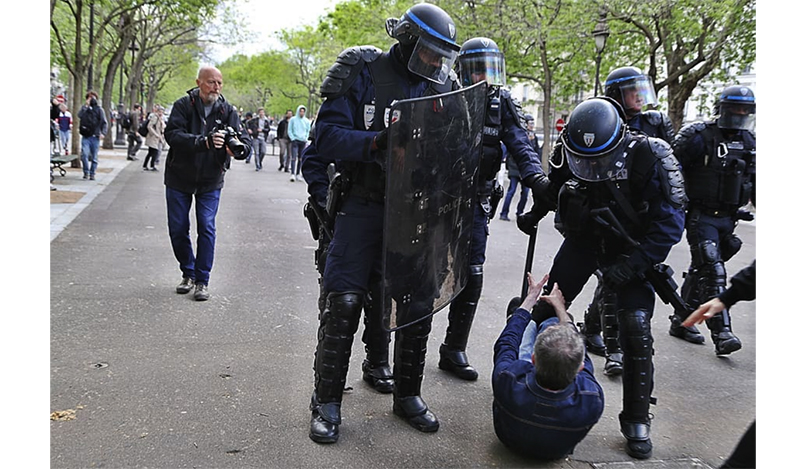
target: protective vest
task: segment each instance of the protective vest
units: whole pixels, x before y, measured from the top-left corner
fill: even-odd
[[[604,246],[604,239],[609,239],[609,231],[595,222],[591,214],[592,209],[608,207],[614,214],[628,233],[634,238],[644,236],[650,223],[648,204],[642,197],[652,171],[655,171],[660,180],[663,194],[668,202],[675,207],[681,207],[685,202],[685,195],[680,167],[669,146],[663,140],[650,138],[640,134],[629,134],[625,142],[625,163],[622,169],[609,180],[598,182],[586,182],[572,175],[566,164],[562,164],[553,170],[564,173],[559,177],[567,181],[560,187],[556,227],[566,237],[575,236],[590,240],[597,246]],[[619,247],[620,243],[615,238],[613,245]]]
[[[652,110],[638,114],[628,122],[629,128],[643,133],[651,137],[659,138],[665,141],[669,144],[672,144],[674,137],[674,130],[671,122],[669,118],[661,112]]]
[[[703,159],[695,164],[684,168],[689,206],[723,212],[734,212],[740,207],[747,204],[753,196],[755,172],[755,139],[750,132],[737,132],[727,138],[714,122],[692,124],[685,138],[689,139],[697,132],[702,136],[705,153]]]

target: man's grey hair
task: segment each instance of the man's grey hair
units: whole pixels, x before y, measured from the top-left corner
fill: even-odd
[[[536,380],[540,386],[550,390],[560,390],[565,388],[573,382],[584,360],[585,348],[583,339],[572,323],[560,323],[548,327],[537,336],[534,346],[534,350],[536,373]]]

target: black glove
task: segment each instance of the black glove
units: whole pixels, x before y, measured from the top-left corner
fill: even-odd
[[[653,265],[652,261],[641,251],[637,250],[629,255],[619,257],[616,262],[603,272],[603,284],[613,288],[623,286],[635,278],[640,277],[647,269]]]
[[[737,212],[735,217],[737,220],[752,221],[754,220],[754,215],[750,212],[746,210],[740,209]]]
[[[543,205],[549,210],[555,210],[557,206],[557,199],[551,188],[551,182],[546,175],[540,173],[528,176],[523,180],[523,184],[532,190],[535,203]]]
[[[383,129],[374,136],[373,143],[374,148],[381,151],[386,150],[388,142],[388,129]]]
[[[530,236],[534,235],[534,231],[537,227],[540,220],[548,214],[548,210],[537,203],[532,210],[518,216],[516,220],[518,229]]]

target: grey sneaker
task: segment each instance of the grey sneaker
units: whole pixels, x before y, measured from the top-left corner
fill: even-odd
[[[190,278],[184,277],[180,283],[176,288],[176,292],[179,294],[185,294],[190,292],[194,286],[194,280]]]
[[[194,296],[195,301],[204,301],[208,300],[210,296],[207,285],[199,283],[197,283],[195,287],[195,291]]]

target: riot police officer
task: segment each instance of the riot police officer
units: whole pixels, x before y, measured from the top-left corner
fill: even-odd
[[[341,53],[323,81],[321,92],[325,99],[317,115],[315,140],[304,153],[302,170],[312,199],[320,206],[326,205],[328,184],[327,165],[333,161],[348,181],[338,191],[341,200],[329,213],[336,213],[335,227],[325,263],[322,288],[327,297],[321,314],[314,368],[315,383],[311,401],[310,439],[319,443],[333,443],[338,440],[342,397],[353,339],[370,285],[370,279],[381,272],[383,262],[381,249],[384,226],[385,156],[390,107],[394,101],[451,91],[458,86],[453,68],[459,49],[454,22],[441,8],[427,3],[411,6],[399,19],[389,18],[386,23],[387,34],[398,42],[385,53],[371,46],[352,47]],[[436,432],[439,422],[420,395],[425,354],[432,316],[395,332],[393,412],[422,432]]]
[[[670,119],[664,112],[646,108],[657,106],[657,98],[651,78],[636,67],[628,66],[612,70],[606,78],[604,86],[604,95],[613,99],[623,107],[625,115],[624,117],[629,130],[639,132],[651,137],[659,138],[670,144],[674,138],[674,130]],[[592,301],[585,314],[584,332],[588,351],[605,357],[604,373],[608,375],[617,375],[622,373],[622,355],[618,339],[618,328],[613,304],[614,300],[613,294],[602,290],[602,272],[596,272],[597,284]]]
[[[753,91],[746,86],[734,85],[723,89],[714,107],[715,120],[691,124],[683,128],[676,138],[674,146],[675,154],[682,166],[686,182],[686,189],[689,200],[686,223],[687,240],[690,246],[691,263],[681,288],[681,295],[691,311],[704,302],[724,291],[726,284],[725,262],[738,252],[742,243],[734,231],[739,219],[752,220],[753,216],[741,208],[751,202],[755,205],[755,99]],[[717,355],[727,355],[741,348],[741,341],[732,333],[730,316],[727,309],[707,322]],[[696,343],[695,336],[689,336],[681,325],[686,313],[675,311],[670,329],[671,335]]]
[[[493,40],[478,36],[464,42],[459,53],[459,75],[462,86],[469,86],[485,80],[489,85],[483,135],[483,153],[480,163],[478,178],[477,202],[474,206],[473,228],[470,251],[470,276],[464,288],[452,301],[449,308],[448,325],[444,342],[439,348],[440,356],[439,367],[463,380],[476,380],[479,374],[469,363],[466,353],[467,342],[483,286],[483,275],[489,220],[502,196],[502,188],[495,179],[502,163],[501,141],[505,144],[509,157],[516,161],[522,183],[533,189],[535,198],[546,195],[549,182],[541,167],[539,155],[534,151],[526,132],[520,106],[513,101],[508,90],[501,88],[505,83],[505,66],[504,55]],[[491,197],[497,187],[499,195]]]
[[[604,288],[614,293],[620,343],[623,353],[623,404],[619,419],[622,433],[626,439],[626,452],[636,458],[646,459],[652,455],[649,414],[653,384],[653,341],[650,324],[655,305],[654,289],[644,278],[644,274],[666,258],[672,246],[680,241],[684,225],[684,199],[682,174],[669,145],[662,140],[627,130],[622,109],[613,99],[598,97],[581,102],[572,113],[551,157],[549,178],[559,190],[556,226],[565,237],[553,261],[546,292],[556,283],[569,303],[579,294],[596,269],[603,272]],[[549,305],[539,300],[531,314],[534,319],[552,316]],[[620,229],[610,230],[608,226],[619,226],[632,238],[632,243],[619,236]]]

